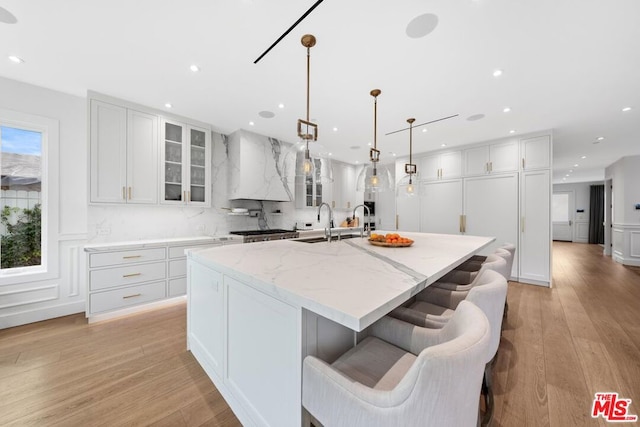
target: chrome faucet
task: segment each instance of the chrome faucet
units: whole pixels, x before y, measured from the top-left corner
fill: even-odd
[[[363,233],[365,228],[365,224],[366,224],[370,224],[371,217],[370,215],[370,211],[369,207],[363,204],[362,204],[355,206],[353,211],[353,215],[352,215],[355,221],[356,215],[356,211],[358,207],[363,207],[363,216],[366,214],[368,221],[364,224],[363,225],[361,231],[361,236],[359,237],[363,237]],[[367,231],[367,235],[369,238],[371,234],[370,225]]]
[[[318,222],[320,222],[321,216],[320,217],[322,207],[325,206],[328,208],[329,212],[329,217],[328,228],[325,228],[325,235],[329,240],[330,242],[331,238],[331,230],[334,226],[333,213],[331,207],[328,203],[324,202],[322,202],[319,206],[318,208],[317,217]]]

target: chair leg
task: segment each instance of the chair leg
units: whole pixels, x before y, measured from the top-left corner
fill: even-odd
[[[493,422],[494,400],[492,382],[492,363],[490,362],[485,365],[485,371],[483,379],[482,390],[482,394],[484,398],[485,404],[485,413],[482,419],[481,423],[482,427],[490,427]]]

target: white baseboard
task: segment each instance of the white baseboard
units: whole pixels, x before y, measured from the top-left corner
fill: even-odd
[[[613,256],[614,261],[615,261],[624,265],[635,266],[640,266],[640,259],[635,258],[631,259],[629,258],[625,258],[619,255],[615,254]]]
[[[37,308],[16,313],[12,313],[0,316],[0,329],[8,328],[55,318],[83,312],[85,311],[85,301],[71,302],[44,308]]]
[[[93,323],[117,318],[132,314],[144,312],[185,302],[186,300],[186,295],[176,297],[155,302],[148,303],[137,306],[122,309],[105,313],[94,314],[88,317],[88,322]]]
[[[547,287],[551,287],[550,283],[546,281],[540,281],[532,279],[521,278],[518,280],[516,280],[520,283],[529,284],[538,286]]]

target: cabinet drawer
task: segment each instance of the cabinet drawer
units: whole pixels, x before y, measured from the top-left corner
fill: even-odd
[[[102,267],[112,265],[118,265],[152,261],[165,260],[165,248],[150,248],[148,249],[131,250],[103,253],[98,253],[90,254],[89,259],[90,268]]]
[[[187,281],[186,277],[182,277],[184,278],[172,279],[169,282],[169,297],[173,297],[187,294]]]
[[[220,246],[220,243],[209,243],[207,244],[195,244],[179,246],[171,247],[169,249],[169,258],[172,259],[176,258],[185,257],[185,249],[202,249],[215,246]]]
[[[186,258],[181,258],[183,259],[178,259],[169,261],[169,277],[171,278],[186,275]]]
[[[165,298],[165,281],[145,284],[93,294],[90,295],[90,309],[91,313],[96,313],[123,308],[162,299]]]
[[[163,279],[166,277],[165,268],[165,261],[153,263],[118,267],[98,270],[94,270],[90,272],[90,291],[108,288],[138,283]]]

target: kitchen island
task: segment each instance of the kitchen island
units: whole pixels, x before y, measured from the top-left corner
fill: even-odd
[[[356,238],[332,242],[308,243],[293,240],[273,241],[188,252],[188,347],[212,380],[243,425],[299,426],[301,422],[301,384],[302,360],[310,353],[330,363],[364,335],[367,327],[495,240],[486,237],[416,233],[403,233],[415,241],[413,246],[406,248],[373,247],[366,239]]]

